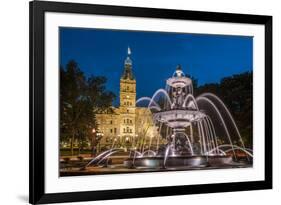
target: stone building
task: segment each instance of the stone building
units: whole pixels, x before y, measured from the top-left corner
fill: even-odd
[[[96,115],[97,124],[98,132],[103,134],[102,138],[99,145],[101,149],[107,149],[111,146],[129,148],[133,147],[137,148],[140,146],[141,140],[148,140],[155,141],[157,134],[157,129],[154,125],[152,119],[152,115],[149,109],[142,107],[136,107],[136,80],[133,74],[132,64],[132,60],[130,58],[131,52],[129,47],[128,50],[128,55],[124,63],[124,68],[123,73],[120,79],[120,88],[119,97],[120,103],[119,107],[112,107],[113,112],[107,113],[100,113]]]

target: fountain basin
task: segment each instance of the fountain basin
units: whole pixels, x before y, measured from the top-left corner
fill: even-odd
[[[171,156],[166,159],[165,167],[203,167],[208,165],[207,158],[206,156]],[[155,169],[164,168],[164,157],[158,156],[160,157],[149,157],[133,158],[129,158],[124,161],[124,166],[130,168],[153,168]]]
[[[227,164],[232,164],[233,162],[232,156],[220,156],[214,155],[216,156],[208,156],[208,163],[212,166]]]
[[[203,156],[197,155],[199,156],[171,156],[166,159],[165,167],[164,164],[164,157],[161,156],[151,157],[129,158],[125,159],[123,163],[125,167],[130,168],[140,168],[153,169],[168,168],[172,167],[176,168],[177,167],[184,168],[182,167],[191,168],[211,166],[223,165],[232,164],[233,162],[232,157],[230,156]]]
[[[168,126],[172,128],[182,127],[186,127],[190,125],[191,122],[197,121],[205,117],[206,116],[204,113],[197,110],[190,110],[178,109],[175,109],[171,110],[158,112],[153,114],[155,120],[164,123]]]
[[[182,88],[188,86],[192,84],[192,82],[190,78],[186,77],[178,76],[180,77],[172,77],[168,79],[167,80],[166,82],[169,86],[174,87],[180,87]]]

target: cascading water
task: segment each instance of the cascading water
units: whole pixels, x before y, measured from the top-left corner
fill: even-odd
[[[195,98],[193,94],[193,89],[192,80],[184,74],[179,65],[171,78],[167,79],[166,84],[166,88],[157,90],[151,98],[147,97],[143,97],[137,100],[136,104],[145,103],[148,109],[152,114],[154,124],[158,129],[157,143],[155,147],[151,147],[152,141],[151,137],[147,146],[144,144],[146,140],[138,147],[132,147],[129,155],[124,161],[123,165],[128,168],[163,169],[184,169],[209,166],[212,167],[222,167],[227,164],[232,166],[239,165],[237,157],[237,150],[244,152],[250,165],[253,155],[250,149],[245,148],[243,140],[232,116],[222,101],[216,95],[209,93],[205,93]],[[115,149],[113,144],[111,149],[100,155],[87,164],[85,168],[95,163],[98,164],[103,161],[112,154],[121,149]],[[166,144],[160,146],[160,138],[166,139]],[[232,140],[235,136],[239,142]],[[223,134],[218,135],[218,131],[223,132]],[[234,134],[228,130],[234,130]]]

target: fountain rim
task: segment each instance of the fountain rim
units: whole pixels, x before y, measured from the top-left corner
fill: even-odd
[[[181,108],[166,109],[163,109],[163,111],[157,111],[153,113],[157,113],[166,112],[173,111],[190,111],[199,112],[205,114],[202,110],[200,110],[184,107],[186,108],[181,107]]]
[[[166,84],[172,87],[185,87],[192,84],[192,80],[189,78],[185,76],[175,76],[171,77],[166,80]]]

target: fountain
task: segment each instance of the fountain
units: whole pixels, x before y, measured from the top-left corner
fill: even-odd
[[[147,170],[156,169],[170,169],[174,170],[187,169],[194,169],[208,167],[213,167],[217,168],[224,167],[240,167],[245,164],[252,165],[252,150],[245,148],[244,143],[234,120],[229,111],[221,100],[213,94],[209,93],[205,93],[195,98],[193,94],[193,89],[192,80],[184,74],[180,66],[178,66],[172,76],[166,80],[166,88],[157,90],[151,98],[147,97],[143,97],[137,100],[136,104],[146,103],[146,105],[152,114],[154,124],[158,129],[159,136],[167,142],[161,147],[158,139],[156,148],[151,148],[151,140],[147,150],[143,144],[140,149],[132,147],[129,154],[123,161],[123,167],[130,169],[134,168]],[[113,145],[111,149],[104,152],[89,162],[84,168],[85,169],[90,166],[98,165],[109,166],[108,160],[111,155],[125,150],[117,148]],[[243,162],[239,161],[237,154],[237,150],[245,154]]]

